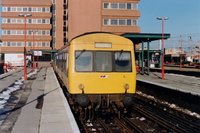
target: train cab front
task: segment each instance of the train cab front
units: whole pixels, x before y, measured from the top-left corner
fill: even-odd
[[[96,51],[92,50],[88,50],[82,49],[84,50],[79,50],[75,51],[75,55],[74,66],[71,67],[76,70],[69,72],[69,88],[70,94],[74,94],[75,100],[80,106],[85,106],[89,103],[93,103],[97,105],[106,103],[106,106],[111,103],[122,103],[127,106],[132,104],[134,100],[133,99],[133,94],[135,93],[136,81],[136,73],[135,66],[132,60],[133,58],[131,51],[125,50],[127,51],[121,50],[110,51],[100,50]]]

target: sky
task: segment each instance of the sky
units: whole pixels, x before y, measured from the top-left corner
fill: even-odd
[[[164,33],[168,33],[171,34],[170,41],[165,41],[165,47],[167,48],[176,47],[180,47],[180,42],[178,41],[182,38],[183,42],[183,44],[182,42],[183,47],[190,47],[194,45],[200,44],[200,0],[140,0],[139,5],[138,3],[138,8],[140,11],[141,15],[138,21],[141,31],[141,33],[162,33],[162,21],[155,18],[160,17],[169,17],[169,19],[164,21]],[[158,47],[158,41],[157,41],[150,43],[151,47],[153,46]],[[189,37],[190,36],[192,37],[192,41],[188,41]]]
[[[166,48],[179,47],[180,43],[179,40],[182,39],[183,43],[182,42],[183,47],[190,47],[195,45],[200,44],[200,0],[140,0],[139,4],[138,5],[138,10],[140,10],[140,15],[141,15],[138,21],[138,25],[140,26],[141,32],[142,33],[162,33],[162,21],[155,18],[160,17],[169,17],[169,19],[164,21],[164,33],[168,33],[171,34],[170,40],[169,41],[165,41],[165,46]],[[158,48],[158,41],[154,41],[156,42],[151,42],[150,46],[153,48]],[[188,41],[189,37],[190,36],[192,37],[192,41]],[[1,12],[2,8],[0,5],[0,10]],[[1,19],[0,22],[1,24]]]

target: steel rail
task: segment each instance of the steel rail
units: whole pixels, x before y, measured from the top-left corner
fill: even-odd
[[[131,121],[131,120],[126,117],[121,116],[121,117],[124,121],[130,125],[135,129],[138,131],[136,132],[142,133],[146,133],[146,131],[145,131],[137,125]]]
[[[154,121],[158,123],[162,126],[169,130],[169,131],[176,132],[180,132],[180,130],[179,130],[175,127],[172,126],[172,125],[165,122],[159,118],[156,117],[148,112],[146,111],[148,110],[144,110],[139,107],[135,104],[134,105],[134,109],[145,116]]]
[[[123,123],[118,119],[116,118],[113,120],[120,126],[128,133],[135,133],[130,129]]]
[[[191,121],[185,119],[181,117],[163,110],[157,107],[156,108],[158,109],[155,109],[155,106],[151,105],[153,104],[148,104],[141,99],[141,97],[144,98],[141,95],[139,99],[141,100],[140,102],[140,106],[142,103],[142,107],[145,107],[148,111],[152,113],[153,112],[155,112],[157,116],[161,117],[163,120],[163,118],[170,123],[175,123],[173,124],[178,126],[176,127],[178,127],[184,131],[197,132],[199,131],[200,127],[200,125],[197,124]],[[185,130],[186,128],[187,130],[187,131]],[[154,102],[156,103],[155,100]],[[146,97],[145,99],[147,99]],[[175,109],[174,111],[176,111]]]
[[[97,120],[105,130],[107,133],[113,133],[109,128],[102,120],[103,119],[97,118]]]
[[[187,131],[193,132],[198,132],[200,128],[199,129],[199,125],[192,122],[190,122],[184,119],[180,118],[180,117],[173,114],[169,113],[165,111],[160,110],[162,109],[156,110],[148,106],[147,105],[143,105],[143,107],[146,106],[145,107],[149,112],[153,113],[153,111],[155,112],[157,116],[162,117],[160,118],[164,119],[170,123],[174,123],[174,125],[178,125],[176,126],[185,131],[186,131],[185,129],[187,129]]]

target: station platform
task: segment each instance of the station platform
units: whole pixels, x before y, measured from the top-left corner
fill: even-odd
[[[164,79],[162,79],[162,77],[161,68],[158,68],[150,69],[150,73],[149,75],[143,74],[144,75],[138,74],[137,76],[137,80],[151,84],[155,84],[155,85],[164,87],[168,89],[176,90],[187,93],[191,93],[192,95],[196,95],[200,96],[200,70],[196,68],[197,69],[188,67],[180,69],[179,67],[171,67],[167,66],[169,67],[165,67]],[[190,74],[195,75],[197,76],[189,76],[187,75],[192,75]]]
[[[7,116],[4,118],[1,117],[1,115],[5,114],[5,112],[0,111],[0,116],[1,118],[0,123],[0,132],[18,133],[56,133],[54,132],[63,133],[78,133],[80,132],[77,124],[75,120],[68,104],[67,100],[64,95],[55,75],[52,67],[43,68],[39,69],[37,73],[35,74],[34,78],[30,78],[23,82],[22,88],[27,87],[31,89],[22,89],[16,93],[20,93],[18,99],[18,103],[10,110],[6,109]],[[10,78],[10,82],[3,86],[12,86],[11,82],[15,83],[14,82],[21,77],[23,77],[23,70],[19,70],[12,73],[5,77],[1,76],[1,81],[7,82]],[[27,69],[30,73],[31,69]],[[0,88],[3,90],[3,87]]]
[[[180,66],[176,65],[165,65],[164,67],[165,73],[171,73],[190,76],[200,77],[200,68],[196,68],[195,66],[182,66],[180,69]],[[150,71],[153,72],[160,72],[163,70],[160,68],[150,68]]]

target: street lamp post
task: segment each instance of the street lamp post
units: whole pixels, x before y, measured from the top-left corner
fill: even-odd
[[[164,51],[165,53],[164,48],[164,20],[170,19],[167,17],[157,17],[158,20],[162,20],[162,51],[163,49],[162,58],[162,79],[164,79]]]
[[[33,56],[32,65],[33,63],[32,67],[32,71],[33,73],[35,68],[34,61],[34,39],[35,41],[34,37],[36,32],[38,32],[38,30],[30,30],[33,34],[33,45],[32,43],[33,49],[32,47],[33,51]]]
[[[18,14],[19,17],[24,17],[24,80],[25,80],[29,79],[27,78],[27,74],[26,61],[26,17],[30,17],[33,15],[31,14]]]
[[[39,68],[39,61],[38,48],[38,43],[39,45],[38,41],[42,40],[40,39],[35,39],[37,42],[37,65],[38,63],[37,68]]]
[[[182,69],[182,38],[180,41],[180,69]]]

